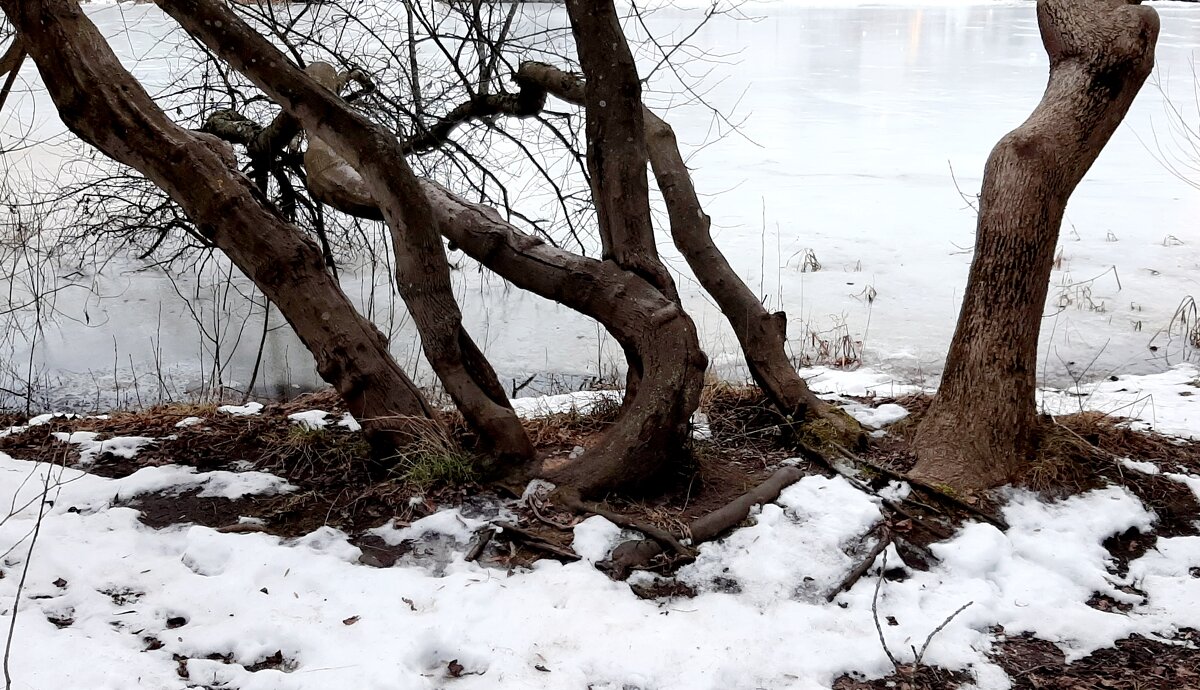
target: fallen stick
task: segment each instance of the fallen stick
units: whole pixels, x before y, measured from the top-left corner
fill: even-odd
[[[839,584],[826,595],[826,601],[831,602],[842,592],[852,587],[862,576],[866,574],[879,556],[892,543],[893,537],[890,528],[885,525],[882,529],[880,538],[863,559]]]
[[[621,527],[641,532],[661,545],[666,549],[670,549],[683,558],[695,559],[695,551],[682,543],[673,534],[652,524],[609,510],[598,504],[587,502],[581,499],[577,492],[571,491],[561,491],[555,496],[564,506],[579,512],[595,514]]]
[[[465,556],[466,562],[474,562],[480,557],[497,532],[496,528],[490,527],[485,527],[477,531]]]
[[[784,489],[804,477],[804,473],[796,467],[785,467],[778,470],[761,484],[723,507],[693,521],[689,527],[692,536],[688,546],[692,547],[716,538],[745,520],[753,507],[776,500]],[[624,579],[632,570],[649,566],[655,558],[663,555],[665,548],[657,541],[647,539],[626,542],[618,546],[604,566],[609,575],[615,579]]]
[[[502,529],[504,533],[509,533],[520,538],[523,542],[532,547],[572,561],[582,560],[580,556],[569,549],[565,549],[544,539],[536,534],[509,522],[496,521],[493,525]]]

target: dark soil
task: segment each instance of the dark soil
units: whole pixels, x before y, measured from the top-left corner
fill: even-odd
[[[1070,690],[1200,690],[1200,632],[1185,628],[1168,641],[1153,640],[1137,635],[1117,642],[1113,648],[1102,649],[1083,659],[1067,665],[1061,652],[1054,644],[1025,635],[1010,638],[998,643],[992,656],[994,661],[1005,669],[1013,683],[1013,690],[1037,690],[1047,688]]]

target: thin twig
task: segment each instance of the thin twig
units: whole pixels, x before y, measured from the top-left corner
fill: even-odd
[[[12,680],[10,668],[11,651],[21,598],[37,541],[45,513],[51,478],[52,465],[47,471],[44,479],[42,497],[37,518],[23,568],[14,599],[12,615],[6,641],[3,662],[3,669],[5,681],[5,690],[12,690]]]
[[[484,527],[476,532],[469,549],[465,555],[466,562],[474,562],[480,557],[497,532],[496,528],[490,527]]]
[[[877,581],[873,596],[871,609],[874,623],[882,648],[896,670],[899,671],[900,665],[890,650],[886,642],[880,622],[878,614],[878,601],[879,595],[887,565],[887,554],[885,549],[883,555],[883,561],[881,567],[880,575]]]
[[[969,601],[954,612],[949,616],[928,635],[920,651],[916,656],[914,663],[914,667],[919,665],[933,638],[941,631],[957,616],[974,603],[973,601]]]
[[[493,523],[496,527],[501,528],[504,532],[514,535],[530,546],[572,561],[582,560],[580,556],[574,552],[547,541],[533,532],[509,522],[498,521]]]

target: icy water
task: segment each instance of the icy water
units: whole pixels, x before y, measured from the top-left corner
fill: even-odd
[[[817,363],[841,354],[849,342],[865,362],[908,380],[936,376],[953,329],[973,243],[974,214],[963,195],[977,192],[984,160],[997,139],[1024,119],[1042,94],[1047,68],[1031,3],[905,6],[755,6],[753,21],[717,18],[693,40],[718,61],[707,63],[706,98],[741,124],[739,133],[715,140],[712,112],[695,105],[665,109],[687,152],[721,248],[770,308],[787,310],[793,355]],[[1197,130],[1193,61],[1200,43],[1200,7],[1157,3],[1163,26],[1156,70],[1130,115],[1071,201],[1043,325],[1043,374],[1049,383],[1159,370],[1191,354],[1179,332],[1167,333],[1179,303],[1195,293],[1200,269],[1200,191],[1174,176],[1158,159],[1188,155],[1172,136],[1174,107]],[[165,274],[133,259],[117,258],[101,271],[56,269],[41,278],[44,287],[84,286],[57,293],[55,316],[35,331],[31,307],[8,315],[0,405],[25,389],[19,379],[32,373],[57,405],[137,404],[211,387],[217,367],[222,382],[238,389],[250,378],[263,325],[238,294],[204,290],[189,295],[206,326],[201,329]],[[466,321],[504,379],[518,382],[540,375],[523,393],[575,386],[615,372],[619,353],[587,319],[465,267],[457,273]],[[171,23],[150,6],[108,5],[87,10],[135,71],[152,83],[167,78]],[[732,334],[667,243],[662,247],[719,373],[734,378],[744,375]],[[292,391],[316,384],[309,356],[273,313],[259,376],[263,394]],[[62,128],[29,70],[29,82],[1,121],[4,147],[21,135],[45,141]],[[363,271],[345,278],[347,292],[379,314],[392,310],[385,271]],[[53,181],[56,148],[45,144],[4,157],[6,172]],[[411,324],[399,314],[390,328],[398,358],[428,381]],[[695,12],[671,10],[653,14],[648,25],[658,35],[686,32],[697,21]],[[654,108],[680,101],[660,92],[647,95]]]

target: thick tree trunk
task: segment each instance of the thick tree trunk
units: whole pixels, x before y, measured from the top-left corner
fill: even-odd
[[[998,486],[1017,477],[1035,449],[1037,343],[1054,252],[1067,200],[1124,117],[1153,66],[1159,23],[1155,11],[1118,0],[1039,0],[1037,16],[1050,62],[1049,84],[1040,103],[1026,122],[999,141],[985,167],[974,255],[960,316],[937,397],[916,432],[918,462],[911,475],[924,481],[969,490]]]
[[[236,162],[227,144],[207,135],[189,132],[171,122],[119,62],[100,34],[74,0],[0,0],[0,7],[22,35],[65,124],[81,138],[115,160],[135,168],[167,192],[188,214],[200,232],[225,254],[277,306],[315,358],[320,375],[338,390],[380,450],[398,446],[426,430],[435,413],[389,354],[384,336],[367,320],[361,317],[325,267],[319,248],[271,210],[248,179],[236,171]]]
[[[678,299],[674,283],[658,255],[650,212],[646,146],[640,83],[635,62],[625,38],[613,0],[568,0],[567,5],[580,64],[586,78],[584,101],[586,115],[587,161],[602,243],[603,258],[614,260],[621,267],[639,274],[672,299]]]
[[[159,3],[185,30],[253,82],[303,125],[318,146],[325,144],[360,174],[392,233],[397,287],[420,332],[424,354],[464,418],[499,465],[496,470],[512,470],[534,459],[534,449],[492,368],[463,328],[442,241],[428,202],[404,156],[402,145],[394,136],[345,105],[336,93],[338,76],[332,65],[315,62],[312,77],[288,62],[278,49],[238,18],[231,10],[210,0],[175,0]]]
[[[785,351],[787,319],[785,312],[768,313],[759,300],[733,269],[711,236],[709,216],[703,210],[673,130],[668,123],[643,106],[643,116],[649,162],[667,207],[672,239],[698,280],[724,313],[741,345],[751,376],[778,409],[795,420],[814,421],[823,418],[853,437],[860,433],[849,420],[831,413],[832,407],[815,396],[788,359]],[[585,85],[584,79],[544,63],[526,62],[519,67],[518,78],[538,84],[560,99],[578,105],[584,105]]]

